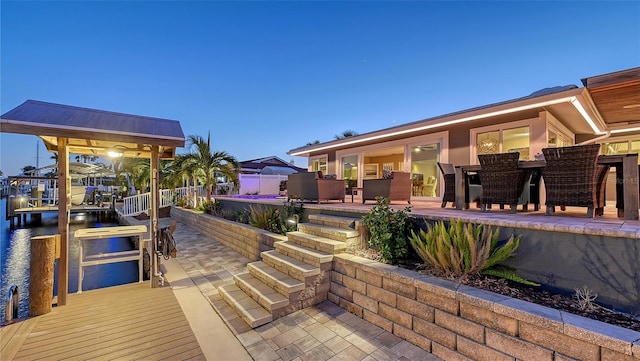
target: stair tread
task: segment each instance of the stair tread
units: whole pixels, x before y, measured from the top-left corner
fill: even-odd
[[[344,245],[345,243],[346,242],[332,239],[326,237],[313,234],[311,234],[299,231],[296,231],[292,232],[288,232],[288,234],[293,234],[294,237],[298,237],[310,239],[320,242],[335,245]]]
[[[233,277],[239,280],[259,294],[260,297],[266,300],[269,304],[278,308],[282,303],[287,304],[289,300],[285,297],[272,288],[265,284],[260,280],[249,273],[245,272],[246,273],[237,274]]]
[[[280,253],[274,250],[271,251],[263,252],[263,258],[265,254],[268,257],[272,257],[276,259],[302,271],[308,273],[316,273],[316,274],[320,272],[318,268],[312,265],[303,262],[296,259]]]
[[[241,317],[253,328],[263,325],[272,321],[273,317],[271,313],[264,308],[250,297],[235,284],[229,284],[217,288],[222,296],[232,308],[239,312]]]
[[[310,220],[329,220],[335,222],[353,223],[362,222],[362,219],[360,218],[346,217],[333,215],[321,214],[312,214],[308,216],[309,221]]]
[[[295,243],[290,241],[285,241],[283,242],[277,242],[278,245],[291,249],[295,250],[295,251],[307,254],[313,257],[322,258],[328,258],[332,259],[333,255],[329,253],[323,251],[317,250],[301,245]]]
[[[259,262],[254,262],[247,265],[250,270],[253,268],[258,272],[266,275],[273,280],[283,285],[289,289],[289,292],[295,292],[304,289],[304,283],[270,266],[262,261],[257,261]]]
[[[319,230],[323,233],[338,233],[345,234],[347,238],[352,237],[356,237],[360,235],[359,231],[349,228],[344,228],[325,225],[313,223],[302,223],[298,226],[313,228]]]

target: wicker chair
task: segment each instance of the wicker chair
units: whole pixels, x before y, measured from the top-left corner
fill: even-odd
[[[441,207],[444,208],[447,202],[452,202],[452,205],[455,207],[456,196],[455,191],[455,169],[453,164],[437,162],[438,166],[444,177],[444,193]],[[479,201],[482,190],[479,179],[476,174],[468,174],[467,179],[465,191],[465,203],[474,202]]]
[[[523,204],[523,209],[527,211],[527,205],[529,201],[529,188],[528,184],[531,174],[530,170],[522,169],[518,169],[519,152],[509,152],[511,153],[489,154],[477,155],[482,169],[479,173],[482,186],[481,209],[483,212],[491,208],[492,204],[499,204],[502,209],[506,203],[510,205],[512,214],[516,212],[518,204]]]
[[[596,164],[600,148],[600,144],[591,144],[587,145],[543,149],[546,165],[542,171],[546,192],[546,215],[553,215],[556,206],[568,206],[587,207],[587,217],[592,218],[603,213],[605,202],[605,194],[606,182],[609,166]]]
[[[362,204],[363,204],[368,200],[376,200],[377,197],[384,197],[389,199],[389,202],[396,201],[407,201],[410,205],[412,186],[412,182],[410,177],[410,173],[394,171],[390,173],[389,178],[375,179],[367,179],[363,180]]]

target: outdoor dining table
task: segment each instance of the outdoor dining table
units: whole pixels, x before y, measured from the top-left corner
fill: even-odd
[[[616,184],[623,184],[624,209],[618,209],[618,217],[628,220],[639,220],[639,188],[638,153],[614,155],[600,155],[596,163],[616,167],[617,173]],[[469,208],[469,204],[464,202],[466,194],[465,193],[466,174],[469,172],[476,172],[481,170],[481,166],[477,163],[472,165],[460,165],[455,167],[456,208],[460,210]],[[519,169],[543,169],[545,166],[545,160],[533,160],[531,161],[519,161],[518,166]]]
[[[477,163],[472,165],[465,165],[455,166],[456,209],[469,209],[469,204],[463,201],[466,199],[466,193],[467,187],[465,186],[466,182],[466,174],[469,172],[477,172],[481,170],[481,166]],[[544,168],[546,162],[539,160],[535,160],[531,161],[518,161],[518,169],[530,169],[532,170]]]

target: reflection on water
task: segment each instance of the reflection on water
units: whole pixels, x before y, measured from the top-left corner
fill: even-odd
[[[44,214],[40,224],[28,224],[23,227],[29,227],[9,230],[9,223],[5,218],[6,199],[1,199],[0,204],[1,229],[0,238],[0,323],[4,322],[7,293],[11,285],[17,285],[19,292],[19,317],[28,317],[28,300],[30,257],[30,241],[31,237],[58,233],[56,214]],[[136,261],[86,267],[83,285],[83,291],[135,282],[138,278],[138,266]],[[73,232],[79,228],[117,226],[118,224],[112,221],[100,223],[96,220],[95,215],[79,214],[70,219],[69,237],[69,293],[77,293],[78,285],[78,258],[79,246],[78,241],[73,238]],[[116,238],[85,241],[84,246],[85,255],[131,250],[133,246],[128,238]],[[54,279],[54,295],[57,291],[57,273]]]

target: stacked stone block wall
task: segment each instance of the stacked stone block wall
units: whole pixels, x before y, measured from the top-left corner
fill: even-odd
[[[446,360],[591,360],[596,361],[615,360],[640,361],[640,333],[549,308],[410,271],[363,258],[342,254],[334,257],[329,300],[362,318]]]
[[[219,241],[223,244],[253,261],[261,260],[260,254],[264,251],[272,250],[274,242],[279,241],[286,240],[285,236],[276,235],[272,233],[244,224],[227,220],[187,209],[174,207],[171,211],[171,217]]]

